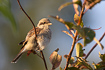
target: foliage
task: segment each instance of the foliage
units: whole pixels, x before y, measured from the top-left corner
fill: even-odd
[[[11,22],[13,29],[16,30],[17,28],[15,20],[13,15],[11,11],[11,5],[9,0],[0,0],[0,11],[4,16],[4,17],[8,18]]]
[[[64,24],[69,31],[70,32],[64,31],[63,32],[70,36],[73,40],[70,52],[68,55],[64,55],[64,56],[67,60],[67,63],[64,69],[64,70],[78,70],[85,69],[94,70],[92,69],[99,70],[104,70],[105,68],[105,58],[104,56],[105,54],[100,54],[99,52],[99,57],[100,57],[102,61],[97,64],[93,63],[94,67],[93,69],[90,64],[89,65],[87,61],[85,57],[84,59],[85,55],[87,58],[89,55],[87,55],[83,52],[86,51],[82,48],[84,47],[88,44],[92,42],[94,40],[102,49],[103,51],[104,47],[95,37],[96,34],[93,29],[90,28],[85,26],[84,28],[84,24],[82,18],[88,10],[89,9],[90,9],[95,6],[95,5],[101,1],[102,0],[84,0],[82,4],[82,1],[80,0],[73,0],[72,2],[68,2],[64,4],[61,5],[58,9],[59,11],[69,5],[73,4],[74,6],[75,11],[74,20],[75,23],[66,21],[58,16],[59,15],[55,16],[50,16],[52,15],[48,16],[51,17]],[[71,57],[72,55],[72,53],[74,49],[75,46],[76,48],[76,59],[73,58],[75,57]],[[80,41],[82,38],[84,43],[82,44],[83,43],[78,43],[79,39]],[[81,8],[81,12],[78,11],[78,6],[82,7]],[[63,68],[60,67],[60,70],[63,70]],[[90,54],[92,52],[91,49],[89,53]],[[92,48],[93,51],[94,48],[96,47]],[[104,33],[103,36],[105,35]]]

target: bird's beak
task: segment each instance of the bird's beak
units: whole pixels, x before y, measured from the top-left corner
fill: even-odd
[[[48,25],[52,25],[52,23],[48,23]]]

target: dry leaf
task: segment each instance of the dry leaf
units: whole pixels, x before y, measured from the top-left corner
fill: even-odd
[[[62,60],[62,56],[58,54],[58,52],[59,48],[57,48],[50,56],[49,58],[52,65],[52,69],[56,69],[60,64]]]

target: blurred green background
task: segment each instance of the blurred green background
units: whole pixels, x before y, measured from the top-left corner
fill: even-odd
[[[11,16],[12,19],[7,19],[9,18],[4,17],[3,12],[0,12],[0,70],[45,70],[45,68],[43,62],[38,56],[31,54],[27,58],[26,53],[25,53],[19,61],[15,64],[11,64],[11,62],[16,55],[17,55],[20,50],[21,46],[18,45],[19,42],[25,39],[25,37],[28,31],[32,28],[32,24],[31,23],[24,13],[20,10],[19,6],[16,0],[10,0],[10,5],[11,11],[15,19],[15,21],[12,21],[12,23],[15,23],[16,20],[16,23],[16,25],[12,24],[10,20],[14,20],[13,19]],[[52,15],[54,16],[58,15],[67,21],[72,21],[73,23],[74,10],[72,5],[69,6],[63,9],[59,12],[58,9],[60,5],[66,2],[70,2],[72,0],[21,0],[20,2],[25,10],[32,19],[34,22],[36,26],[38,22],[41,18],[47,17],[48,19],[48,15]],[[48,68],[49,70],[51,69],[51,65],[49,59],[50,54],[57,48],[59,48],[60,49],[58,53],[63,56],[64,55],[69,53],[71,46],[72,42],[72,38],[62,32],[62,30],[64,30],[68,31],[64,25],[54,19],[50,18],[49,18],[53,24],[51,27],[52,33],[52,39],[50,42],[50,43],[47,48],[45,48],[44,52],[45,58],[47,62]],[[97,30],[95,30],[96,34],[96,38],[98,39],[101,37],[105,30],[105,1],[103,1],[95,6],[92,10],[90,10],[84,15],[83,19],[85,26],[95,29],[102,27],[101,29]],[[98,56],[98,52],[105,53],[105,48],[103,51],[98,45],[89,57],[88,60],[89,62],[90,60],[90,65],[93,61],[96,63],[101,60],[100,59]],[[87,53],[95,43],[94,40],[92,43],[88,44],[85,48],[85,53]],[[60,67],[64,68],[66,63],[66,59],[63,57]],[[104,38],[101,43],[105,46],[105,38]],[[74,49],[73,56],[77,55],[76,54]],[[1,3],[3,0],[0,0]],[[8,1],[9,0],[4,0],[6,1]],[[59,68],[56,69],[59,70]],[[81,40],[80,42],[82,42]]]

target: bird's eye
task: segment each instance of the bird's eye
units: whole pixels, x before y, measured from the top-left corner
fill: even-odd
[[[44,24],[46,23],[45,21]]]
[[[40,25],[42,25],[46,23],[47,22],[41,22]]]
[[[42,22],[41,24],[40,22],[40,25],[44,25],[45,23],[46,22]]]

